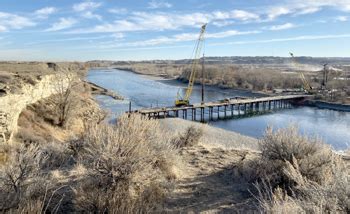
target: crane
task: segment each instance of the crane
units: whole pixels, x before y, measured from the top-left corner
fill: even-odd
[[[196,73],[198,69],[199,62],[201,53],[203,46],[204,40],[204,36],[206,29],[207,24],[204,24],[201,28],[199,37],[196,42],[194,50],[194,54],[193,59],[191,65],[191,71],[189,79],[189,81],[184,97],[181,96],[179,92],[178,91],[177,98],[175,101],[175,106],[184,106],[189,105],[189,100],[192,93],[193,88],[195,80]]]
[[[313,89],[308,81],[305,77],[304,73],[300,70],[299,73],[301,81],[302,81],[304,90],[305,90],[310,93],[312,90]],[[292,59],[293,64],[298,67],[299,63],[295,60],[294,54],[290,52],[291,53],[289,53]]]

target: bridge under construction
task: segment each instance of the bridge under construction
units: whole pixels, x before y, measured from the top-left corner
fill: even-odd
[[[149,108],[141,109],[134,111],[129,111],[126,113],[136,113],[140,114],[144,117],[157,119],[171,117],[181,117],[184,119],[190,119],[193,121],[198,121],[202,122],[232,118],[236,116],[252,115],[275,110],[287,108],[290,108],[292,105],[300,103],[311,97],[310,95],[286,95],[284,96],[279,96],[256,98],[238,98],[228,99],[216,102],[211,102],[189,105],[191,106],[171,107],[165,107]]]

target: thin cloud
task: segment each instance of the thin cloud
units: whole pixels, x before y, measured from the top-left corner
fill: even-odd
[[[5,26],[1,26],[0,24],[0,32],[4,32],[8,30],[7,29]],[[2,38],[1,37],[1,39],[2,39]]]
[[[230,17],[228,18],[235,19],[244,21],[251,20],[256,20],[260,18],[259,15],[249,12],[242,10],[233,10],[232,12],[231,10]]]
[[[61,30],[70,28],[74,26],[77,22],[77,20],[72,18],[60,18],[58,22],[54,23],[51,27],[45,30],[46,31],[59,31]]]
[[[168,2],[162,1],[153,0],[149,2],[148,7],[150,9],[168,8],[171,8],[172,6],[173,5]]]
[[[53,7],[44,7],[44,8],[37,10],[34,12],[37,17],[40,18],[46,18],[50,15],[55,13],[56,11],[57,13],[57,8]]]
[[[241,21],[255,21],[259,19],[259,15],[245,11],[239,10],[233,10],[231,11],[217,11],[210,13],[192,13],[184,14],[180,13],[146,12],[135,12],[130,16],[123,19],[118,19],[113,22],[95,26],[91,28],[79,29],[74,30],[67,33],[96,33],[119,32],[146,31],[153,31],[172,30],[179,29],[184,27],[188,27],[199,26],[205,23],[208,23],[216,21],[223,21],[227,20],[232,21],[236,20]]]
[[[113,36],[112,37],[116,40],[120,40],[126,37],[125,36],[123,33],[115,33],[111,35]]]
[[[87,1],[85,2],[84,2],[76,4],[73,5],[73,10],[77,12],[87,11],[90,10],[94,10],[102,6],[102,3],[99,2]]]
[[[98,8],[102,6],[102,3],[98,2],[88,1],[86,1],[81,3],[75,4],[73,6],[73,10],[76,12],[80,13],[80,16],[87,19],[96,19],[101,21],[102,20],[102,16],[98,14],[94,13],[94,11]]]
[[[270,7],[265,11],[261,12],[267,17],[267,21],[275,20],[277,18],[281,16],[288,15],[296,16],[301,15],[312,14],[320,11],[325,8],[333,8],[337,10],[346,12],[350,12],[350,0],[338,0],[340,1],[332,0],[319,0],[315,1],[295,0],[289,0],[282,4]]]
[[[31,27],[36,25],[37,24],[30,19],[22,16],[20,16],[15,14],[0,12],[0,31],[7,31],[12,29],[16,29],[16,30],[25,28],[26,27]]]
[[[287,23],[280,25],[276,25],[269,27],[269,30],[276,31],[284,30],[294,28],[296,27],[296,25],[291,23]]]
[[[166,37],[164,36],[153,39],[139,41],[122,43],[118,44],[112,45],[110,43],[107,45],[102,45],[98,47],[100,48],[105,48],[128,47],[142,47],[160,45],[168,44],[172,44],[182,42],[193,41],[197,39],[198,39],[198,33],[185,33],[181,34],[177,34],[170,37]],[[259,31],[242,31],[228,30],[230,31],[225,31],[214,33],[209,33],[204,36],[207,38],[217,39],[241,35],[256,34],[261,32]]]
[[[234,21],[229,21],[225,20],[223,21],[216,21],[212,22],[213,25],[219,27],[223,27],[227,26],[232,25],[236,22]]]
[[[108,10],[109,13],[122,15],[127,13],[129,11],[125,8],[113,8]]]
[[[338,16],[334,18],[334,21],[339,22],[345,22],[349,20],[349,17],[347,16]]]
[[[96,19],[101,21],[102,20],[102,16],[94,13],[90,11],[87,11],[83,13],[80,15],[84,18],[89,19]]]
[[[33,42],[25,44],[28,45],[33,45],[42,44],[53,43],[57,43],[73,41],[77,41],[92,40],[99,40],[109,38],[112,36],[97,36],[95,37],[78,37],[68,38],[60,39],[46,40],[42,40],[38,42]]]

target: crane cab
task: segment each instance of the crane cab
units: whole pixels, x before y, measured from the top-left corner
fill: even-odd
[[[180,99],[175,101],[175,105],[176,107],[187,106],[189,105],[189,100],[186,100]]]

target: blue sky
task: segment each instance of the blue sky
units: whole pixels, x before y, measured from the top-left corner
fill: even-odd
[[[208,23],[206,38],[205,50],[206,56],[288,56],[288,52],[294,52],[296,56],[321,56],[348,57],[350,52],[350,0],[216,0],[93,0],[83,1],[61,0],[0,0],[0,60],[77,60],[81,61],[97,59],[119,60],[179,59],[190,58],[200,27],[203,23]]]

